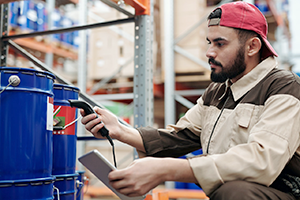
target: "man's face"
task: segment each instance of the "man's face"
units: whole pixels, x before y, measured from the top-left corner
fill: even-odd
[[[215,82],[224,82],[228,79],[231,79],[233,83],[244,75],[243,73],[246,69],[245,56],[245,51],[244,46],[240,45],[236,31],[232,28],[225,27],[219,26],[210,26],[208,29],[208,34],[207,39],[210,46],[209,47],[206,54],[209,60],[208,61],[211,67],[211,80]]]

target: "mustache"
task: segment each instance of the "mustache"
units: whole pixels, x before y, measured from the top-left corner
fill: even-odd
[[[218,66],[223,67],[221,63],[217,61],[213,58],[209,58],[208,62],[209,64],[213,64]]]

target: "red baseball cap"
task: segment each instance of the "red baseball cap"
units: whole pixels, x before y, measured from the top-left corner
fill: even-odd
[[[277,54],[267,39],[268,26],[265,17],[259,10],[255,5],[248,3],[239,1],[237,2],[233,2],[224,4],[217,8],[216,9],[220,8],[222,11],[221,18],[213,18],[208,22],[208,26],[217,25],[229,27],[242,29],[249,30],[253,31],[259,34],[264,41],[265,45],[262,49],[262,55],[261,53],[262,60],[270,56],[278,56]]]

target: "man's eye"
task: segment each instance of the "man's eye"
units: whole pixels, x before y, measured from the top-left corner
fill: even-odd
[[[222,47],[224,44],[225,43],[217,43],[217,46]]]

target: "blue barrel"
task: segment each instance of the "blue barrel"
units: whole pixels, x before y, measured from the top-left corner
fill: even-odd
[[[52,178],[52,144],[53,138],[52,134],[53,126],[53,91],[54,75],[50,73],[39,71],[33,69],[4,67],[0,67],[0,144],[1,148],[0,155],[0,181],[43,178]],[[10,77],[19,78],[20,82],[17,86],[9,85]]]
[[[74,174],[70,174],[60,175],[56,176],[56,179],[54,183],[55,188],[56,188],[60,191],[54,191],[54,199],[67,200],[75,200],[76,198],[77,189],[76,185],[76,181],[79,175],[80,174],[76,173]],[[59,194],[59,199],[58,197]]]
[[[9,23],[12,28],[16,28],[18,27],[18,23],[17,19],[18,21],[19,11],[19,4],[21,3],[17,2],[12,2],[8,5],[10,5],[10,18],[9,22],[11,23]]]
[[[36,25],[36,30],[34,31],[43,31],[47,29],[47,19],[48,21],[47,16],[48,18],[47,11],[45,5],[45,3],[43,2],[39,2],[34,4],[34,8],[36,12],[37,16]]]
[[[68,99],[78,100],[79,90],[77,87],[60,84],[54,84],[53,88],[54,96],[54,114],[53,145],[53,167],[52,174],[55,175],[74,174],[76,169],[76,153],[77,131],[77,122],[74,121],[77,119],[77,109],[70,106]]]
[[[83,188],[85,184],[86,180],[85,174],[84,176],[85,171],[76,171],[79,175],[77,181],[76,180],[77,186],[76,200],[83,200]]]
[[[53,187],[54,177],[49,177],[51,178],[29,179],[12,180],[6,181],[0,181],[0,199],[6,200],[10,199],[17,200],[52,200],[54,197],[53,191]]]

